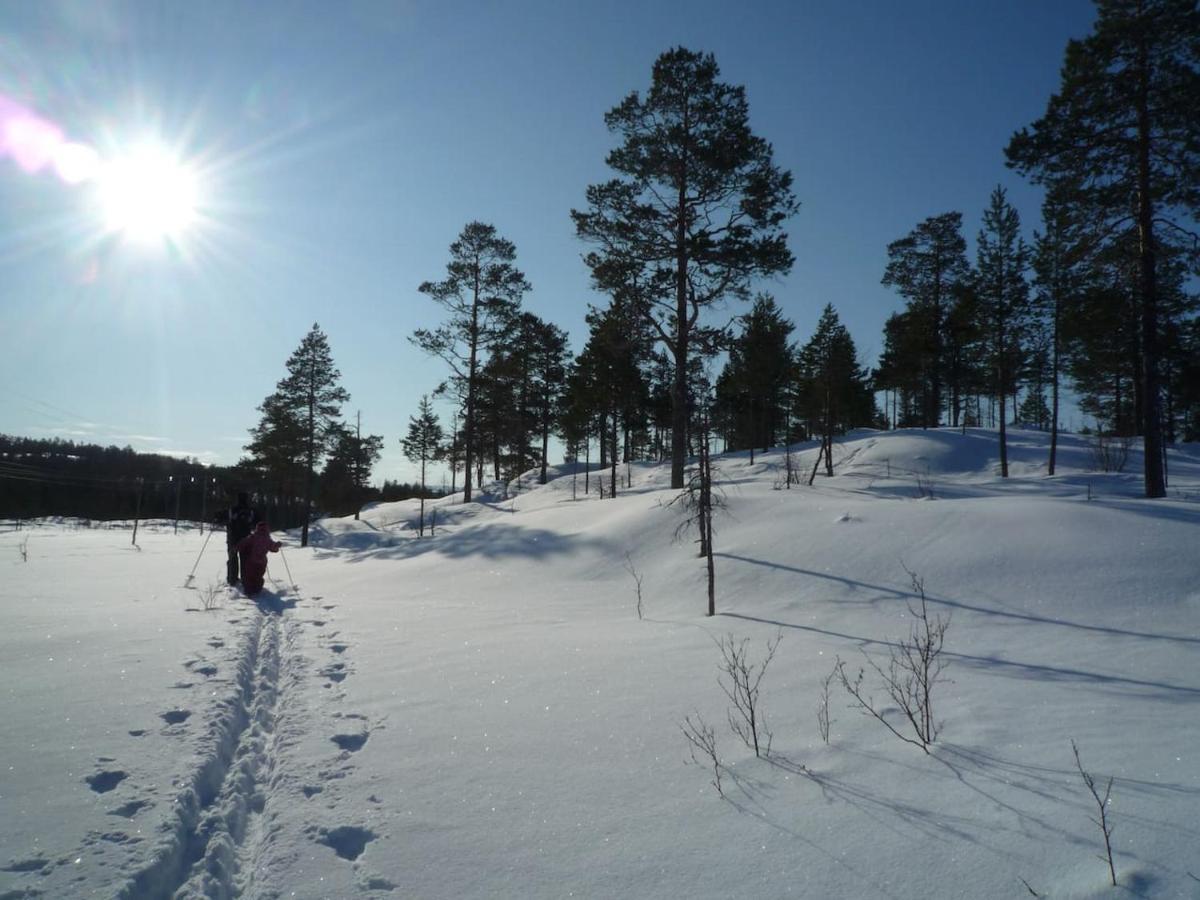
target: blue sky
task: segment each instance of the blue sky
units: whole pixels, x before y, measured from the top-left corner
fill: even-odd
[[[879,353],[883,323],[902,301],[880,285],[886,246],[928,215],[961,209],[972,242],[992,187],[1005,184],[1030,233],[1037,224],[1039,195],[1002,164],[1009,135],[1041,114],[1057,80],[1066,40],[1087,34],[1094,16],[1090,0],[786,2],[454,2],[72,3],[6,4],[0,14],[0,92],[108,158],[143,137],[154,137],[200,173],[200,220],[170,248],[104,236],[88,188],[0,160],[0,433],[59,436],[233,463],[292,352],[314,321],[326,332],[351,400],[344,413],[387,442],[375,479],[412,477],[398,442],[418,399],[446,375],[407,341],[414,329],[438,324],[438,309],[416,286],[443,277],[448,245],[470,219],[491,222],[517,246],[519,265],[533,285],[525,306],[568,330],[579,349],[587,304],[604,302],[591,289],[569,215],[590,183],[607,178],[605,112],[632,90],[646,90],[655,56],[675,44],[715,53],[725,80],[746,86],[754,130],[774,145],[777,163],[791,171],[801,208],[788,230],[796,262],[791,275],[765,283],[806,340],[826,302],[834,304],[868,363]],[[741,310],[734,304],[715,315],[723,321]]]

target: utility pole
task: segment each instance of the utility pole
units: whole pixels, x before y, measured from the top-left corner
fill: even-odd
[[[361,466],[361,410],[356,412],[356,435],[354,469],[355,521],[359,520],[361,501],[360,489],[361,477],[360,464]]]
[[[136,540],[140,515],[140,509],[144,480],[140,475],[137,479],[138,486],[135,505],[135,519],[132,540],[132,545],[136,547]]]
[[[178,479],[174,476],[170,476],[170,480],[174,482],[176,487],[175,509],[174,518],[174,534],[178,534],[178,526],[180,506],[182,480]]]

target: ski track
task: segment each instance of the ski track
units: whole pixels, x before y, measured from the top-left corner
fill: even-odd
[[[245,633],[237,657],[237,672],[232,693],[220,701],[205,738],[201,763],[187,787],[175,798],[173,819],[163,825],[166,835],[150,863],[134,875],[118,895],[121,900],[151,900],[200,897],[213,900],[239,897],[254,872],[256,861],[268,836],[263,820],[277,755],[276,722],[283,672],[289,661],[286,653],[296,626],[292,620],[259,608]]]

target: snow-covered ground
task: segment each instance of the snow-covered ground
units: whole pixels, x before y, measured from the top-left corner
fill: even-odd
[[[416,502],[376,505],[354,519],[323,520],[306,550],[291,536],[257,605],[223,588],[221,535],[214,537],[185,587],[205,538],[159,525],[138,533],[52,525],[0,535],[0,897],[413,897],[764,897],[857,898],[1200,897],[1200,447],[1171,452],[1169,499],[1143,501],[1137,475],[1093,473],[1084,438],[1064,436],[1057,477],[1045,477],[1046,436],[1016,431],[1011,448],[1013,479],[999,480],[994,432],[860,432],[838,443],[836,476],[783,490],[783,453],[719,458],[727,508],[716,523],[717,617],[705,618],[704,572],[660,466],[621,467],[622,492],[602,501],[568,473],[539,488],[531,477],[469,505],[438,500],[438,534],[415,537]],[[932,614],[948,618],[945,678],[933,697],[942,732],[927,755],[859,711],[835,684],[829,744],[816,724],[823,682],[839,656],[853,673],[909,635],[914,590],[907,569],[922,578]],[[761,760],[730,732],[718,672],[721,639],[746,639],[752,663],[780,636],[759,700],[774,739]],[[1109,776],[1118,888],[1108,887],[1096,806],[1075,768],[1071,740],[1102,789]],[[710,784],[712,772],[691,763],[680,723],[698,715],[715,728],[725,797]],[[642,619],[629,566],[642,578]],[[795,454],[807,477],[814,448]],[[202,609],[210,585],[217,608]]]

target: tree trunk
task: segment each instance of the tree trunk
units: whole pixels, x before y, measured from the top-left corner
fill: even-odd
[[[541,466],[539,483],[543,485],[547,483],[547,467],[549,424],[550,416],[548,403],[544,403],[542,421],[543,425],[542,430]]]
[[[478,318],[479,296],[479,266],[477,260],[474,271],[473,301],[471,315],[471,329],[469,337],[469,350],[467,396],[464,429],[464,480],[463,503],[471,502],[472,497],[472,468],[474,461],[476,383],[477,375],[479,327]]]
[[[682,156],[678,187],[676,234],[676,330],[674,351],[675,367],[673,386],[671,488],[679,491],[684,488],[686,454],[688,378],[689,322],[687,312],[688,265],[686,212],[687,208],[687,152],[685,146]],[[683,132],[688,134],[689,118],[685,109],[683,119]]]
[[[315,374],[310,363],[309,373],[307,465],[305,484],[304,507],[304,520],[302,526],[301,547],[308,547],[309,521],[311,514],[311,502],[315,463],[315,388],[314,384]]]
[[[1058,435],[1059,403],[1059,359],[1060,349],[1059,345],[1060,337],[1059,332],[1060,298],[1057,292],[1059,287],[1055,286],[1056,294],[1053,301],[1052,324],[1052,390],[1051,435],[1050,452],[1048,466],[1048,475],[1053,476],[1055,473]]]
[[[1145,497],[1162,498],[1166,493],[1162,454],[1159,387],[1158,321],[1156,271],[1156,249],[1154,243],[1153,222],[1154,212],[1150,181],[1151,139],[1150,129],[1148,53],[1143,36],[1138,58],[1137,142],[1139,267],[1142,306],[1141,323],[1143,343],[1142,362],[1142,382],[1145,423],[1143,448]]]
[[[615,500],[617,493],[619,425],[618,427],[618,418],[615,411],[612,416],[611,435],[611,454],[610,497]]]

